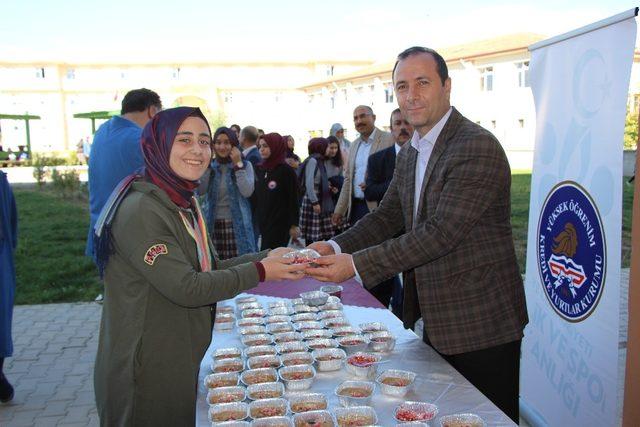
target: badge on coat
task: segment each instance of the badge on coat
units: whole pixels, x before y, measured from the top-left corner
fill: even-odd
[[[270,181],[269,181],[267,185],[270,190],[274,190],[277,186],[277,185],[276,181],[272,181],[274,180]]]
[[[161,255],[168,254],[168,250],[166,244],[155,244],[148,249],[144,257],[144,262],[152,266],[154,263],[157,257]]]

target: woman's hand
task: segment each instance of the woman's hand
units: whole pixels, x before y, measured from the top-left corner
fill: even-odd
[[[285,162],[294,169],[297,169],[299,166],[299,162],[293,158],[287,158],[286,157]]]
[[[305,275],[305,269],[308,264],[293,264],[293,258],[287,259],[280,257],[267,257],[260,261],[265,269],[265,280],[270,281],[272,280],[277,281],[285,279],[290,280],[297,280],[303,278]]]
[[[321,207],[318,203],[312,205],[313,209],[313,212],[318,215],[321,214]]]
[[[233,165],[235,165],[242,161],[240,150],[236,147],[232,147],[229,155]]]

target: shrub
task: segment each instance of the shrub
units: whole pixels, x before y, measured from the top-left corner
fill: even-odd
[[[40,154],[36,154],[34,158],[30,161],[33,167],[33,176],[37,183],[39,189],[42,189],[46,179],[47,175],[47,169],[48,159]]]
[[[78,173],[74,170],[69,170],[61,172],[54,168],[51,175],[54,191],[64,198],[69,198],[78,194],[80,190],[80,181]]]

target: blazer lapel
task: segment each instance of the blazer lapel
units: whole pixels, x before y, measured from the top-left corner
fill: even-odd
[[[448,120],[437,139],[429,159],[422,184],[416,217],[416,221],[419,221],[424,205],[426,189],[432,174],[439,159],[446,149],[447,147],[447,142],[455,132],[458,126],[458,123],[461,117],[460,113],[454,108],[452,108],[452,112]]]
[[[375,138],[371,146],[370,153],[370,155],[378,151],[380,150],[378,148],[381,142],[382,137],[382,133],[381,129],[375,128]]]
[[[411,144],[407,149],[405,175],[404,189],[400,188],[398,190],[404,199],[404,206],[409,207],[405,211],[405,224],[407,224],[407,231],[411,230],[413,226],[414,198],[415,200],[415,175],[418,152]]]

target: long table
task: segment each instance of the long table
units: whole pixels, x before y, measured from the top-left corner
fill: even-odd
[[[395,398],[384,395],[376,388],[371,404],[378,416],[378,426],[395,426],[394,409],[404,401],[424,401],[433,403],[438,407],[439,413],[429,425],[440,425],[435,422],[440,416],[457,413],[474,413],[482,417],[489,426],[511,426],[515,425],[512,421],[433,350],[428,346],[412,331],[404,329],[402,323],[356,282],[343,283],[343,302],[345,315],[352,325],[373,321],[385,323],[397,339],[395,349],[389,353],[382,353],[384,362],[378,366],[378,373],[388,369],[400,369],[414,371],[417,375],[413,390],[402,398]],[[203,384],[203,378],[211,372],[212,353],[216,348],[235,347],[243,348],[236,328],[230,331],[214,331],[211,345],[201,363],[198,390],[197,415],[197,426],[209,426],[208,415],[207,391]],[[265,307],[272,301],[297,297],[299,293],[311,289],[317,289],[322,285],[312,279],[305,279],[297,283],[285,282],[263,284],[251,292]],[[318,372],[315,380],[309,392],[318,392],[327,395],[330,412],[341,406],[334,392],[335,386],[348,379],[357,379],[343,370],[332,372]],[[234,300],[228,300],[228,304],[235,305]],[[285,397],[293,393],[288,391]]]

